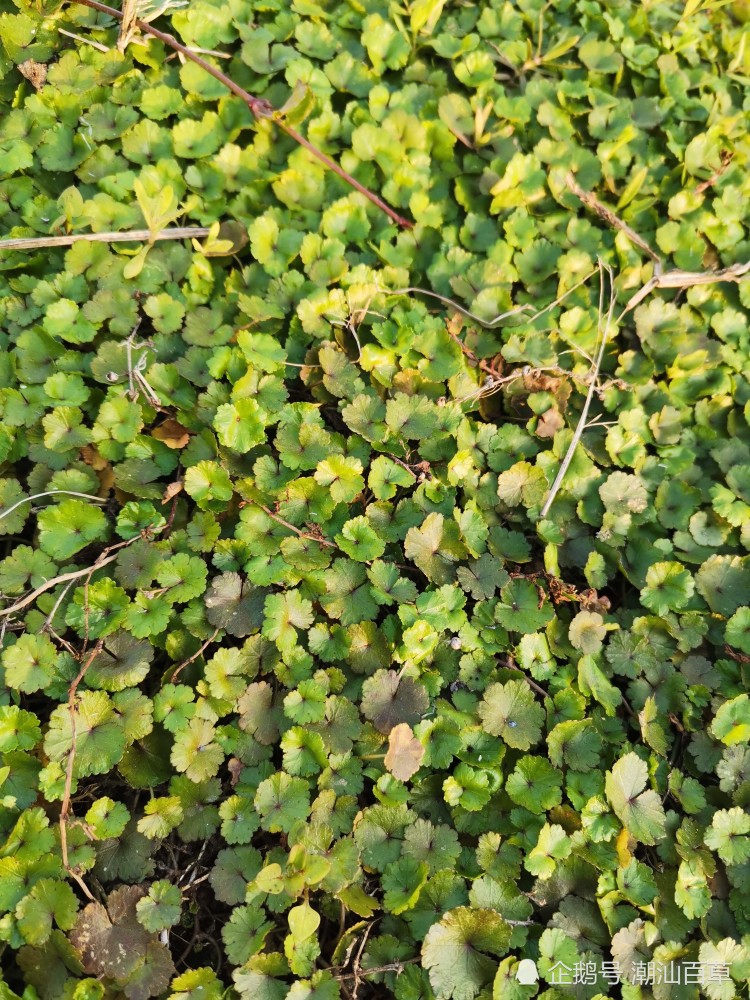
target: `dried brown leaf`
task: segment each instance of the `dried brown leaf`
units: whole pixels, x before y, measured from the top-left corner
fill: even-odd
[[[389,735],[389,748],[385,757],[385,766],[393,776],[402,781],[407,781],[418,771],[425,754],[425,749],[421,742],[415,737],[410,726],[404,722],[393,727]]]

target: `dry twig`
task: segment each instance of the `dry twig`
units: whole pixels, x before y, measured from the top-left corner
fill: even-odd
[[[572,173],[567,173],[566,182],[569,188],[579,199],[583,204],[606,222],[613,228],[622,231],[630,240],[653,260],[657,266],[661,268],[661,258],[644,239],[610,209],[602,203],[592,193],[584,191],[577,183]]]
[[[198,55],[193,50],[179,42],[175,37],[156,28],[148,22],[139,19],[134,22],[136,27],[158,39],[175,51],[183,55],[202,68],[244,101],[256,120],[264,119],[273,122],[279,129],[323,163],[350,186],[362,194],[401,227],[407,229],[413,228],[413,223],[396,213],[387,203],[358,181],[338,164],[310,142],[293,128],[285,123],[281,116],[266,99],[253,96],[226,74]],[[120,21],[124,20],[122,12],[95,0],[71,0],[74,2],[108,15]]]
[[[307,539],[332,548],[337,548],[335,543],[310,531],[306,532],[290,523],[263,504],[252,498],[245,502],[251,503],[258,507],[269,517],[293,532],[302,538]]]
[[[545,518],[548,513],[571,463],[583,432],[587,425],[588,414],[595,391],[596,384],[608,341],[615,300],[614,276],[611,268],[600,260],[600,286],[599,323],[601,331],[601,343],[592,368],[589,388],[580,418],[574,432],[573,437],[540,513],[540,518]],[[604,275],[605,269],[609,276],[610,282],[610,302],[605,324],[602,330],[603,301],[604,293]]]
[[[71,745],[68,755],[65,780],[64,792],[61,805],[59,821],[62,860],[66,871],[75,879],[89,900],[95,901],[94,897],[77,871],[69,865],[67,837],[67,829],[68,817],[71,812],[71,794],[76,748],[76,724],[75,701],[77,689],[93,661],[103,648],[104,640],[100,639],[90,652],[68,690],[68,707],[71,729]]]
[[[750,273],[750,261],[736,263],[718,271],[690,272],[677,269],[654,275],[640,290],[633,295],[618,318],[618,322],[625,315],[634,309],[649,295],[657,289],[669,288],[682,289],[701,285],[725,282],[739,282]]]
[[[212,635],[205,641],[195,653],[175,668],[169,680],[170,683],[174,684],[179,675],[183,670],[197,659],[207,648],[214,641],[221,630],[220,628],[216,628]]]
[[[33,238],[17,238],[0,240],[0,250],[31,250],[55,247],[67,247],[81,241],[110,243],[131,242],[153,242],[163,240],[177,240],[204,237],[209,235],[210,230],[206,227],[191,226],[187,227],[171,227],[153,233],[147,229],[132,230],[121,232],[83,233],[60,236],[48,236]]]

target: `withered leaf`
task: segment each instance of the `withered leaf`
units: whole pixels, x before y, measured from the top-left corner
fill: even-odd
[[[389,748],[385,757],[385,765],[392,775],[401,781],[407,781],[418,771],[425,754],[425,748],[422,744],[414,735],[410,726],[404,722],[395,726],[389,734]]]

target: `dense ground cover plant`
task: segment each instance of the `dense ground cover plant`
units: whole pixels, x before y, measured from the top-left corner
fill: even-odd
[[[204,226],[201,240],[0,250],[0,579],[2,644],[0,710],[0,996],[74,1000],[238,997],[254,1000],[587,997],[746,997],[750,963],[750,561],[750,284],[735,281],[653,291],[626,309],[658,268],[707,271],[750,261],[747,112],[750,53],[739,5],[530,0],[476,4],[420,0],[404,7],[375,0],[193,0],[156,21],[251,92],[279,108],[293,96],[287,121],[415,224],[404,230],[195,65],[138,33],[118,49],[115,20],[80,7],[0,1],[0,222],[6,238]],[[648,962],[722,968],[704,983],[649,983]],[[619,964],[619,979],[555,985],[554,969]],[[541,982],[522,986],[514,978],[520,958],[536,960]],[[581,440],[554,496],[550,489],[579,427]]]

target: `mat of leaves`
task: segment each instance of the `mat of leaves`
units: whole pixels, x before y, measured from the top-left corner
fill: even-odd
[[[80,6],[0,0],[0,226],[4,239],[97,234],[69,245],[0,250],[0,753],[0,996],[5,1000],[219,1000],[456,1000],[746,997],[750,965],[750,336],[748,280],[671,288],[647,283],[659,269],[706,273],[750,261],[746,4],[572,0],[507,2],[282,0],[198,0],[165,6],[155,22],[268,105],[415,226],[399,225],[201,68],[138,30],[119,47],[116,20]],[[644,969],[674,962],[722,969],[702,984],[651,983]],[[616,962],[621,984],[555,985],[555,968],[593,968]],[[522,957],[536,961],[540,982],[522,986],[514,976]],[[581,440],[550,504],[551,487],[577,432]],[[209,230],[192,241],[163,235],[174,224]],[[145,229],[152,241],[113,242],[103,234]]]

